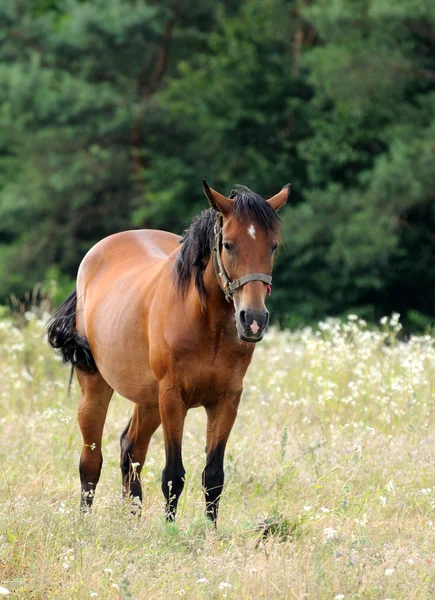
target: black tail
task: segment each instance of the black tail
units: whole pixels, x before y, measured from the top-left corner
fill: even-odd
[[[53,315],[47,326],[48,339],[49,345],[53,348],[60,351],[64,363],[70,363],[73,367],[88,373],[97,373],[97,367],[87,340],[78,333],[76,329],[76,312],[77,296],[75,288]]]

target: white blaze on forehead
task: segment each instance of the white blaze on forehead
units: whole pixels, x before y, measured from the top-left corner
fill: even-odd
[[[256,320],[253,320],[252,324],[250,326],[251,331],[255,334],[253,335],[257,334],[257,333],[259,330],[260,329]]]
[[[247,230],[250,237],[254,239],[256,239],[255,231],[255,227],[254,227],[253,223],[251,223]]]

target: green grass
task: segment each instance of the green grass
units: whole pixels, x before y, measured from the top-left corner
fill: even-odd
[[[273,331],[256,349],[254,360],[245,381],[245,392],[226,454],[226,483],[217,531],[203,517],[201,474],[204,465],[205,417],[203,409],[190,410],[186,423],[183,449],[187,478],[176,525],[164,523],[160,476],[165,457],[161,430],[153,437],[143,475],[144,519],[138,521],[120,499],[119,437],[132,409],[130,403],[118,396],[111,403],[103,442],[104,464],[92,515],[80,518],[78,462],[82,442],[75,418],[79,387],[74,383],[72,397],[67,399],[68,371],[47,347],[43,335],[43,320],[28,312],[26,327],[19,329],[6,319],[0,320],[0,425],[1,437],[0,534],[0,585],[10,591],[10,598],[41,599],[159,599],[182,596],[192,599],[370,599],[428,598],[435,595],[435,519],[434,426],[435,344],[431,337],[415,337],[406,344],[397,341],[398,322],[395,316],[378,331],[367,331],[364,323],[350,318],[345,325],[328,319],[317,332],[309,330],[293,333]]]

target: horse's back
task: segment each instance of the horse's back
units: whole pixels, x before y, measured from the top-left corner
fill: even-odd
[[[180,237],[167,232],[154,230],[134,230],[112,235],[98,242],[88,253],[82,261],[77,280],[77,326],[80,333],[87,338],[99,370],[108,383],[122,394],[133,399],[155,380],[148,368],[149,357],[147,312],[162,278],[169,283],[172,278],[164,276],[173,269]]]
[[[111,272],[112,278],[117,272],[123,272],[127,269],[139,268],[144,269],[152,268],[168,258],[168,257],[179,245],[180,237],[169,232],[154,230],[132,230],[114,234],[105,238],[92,247],[83,259],[79,272],[79,278],[83,279],[85,285],[89,284],[94,277],[101,277],[105,271]]]

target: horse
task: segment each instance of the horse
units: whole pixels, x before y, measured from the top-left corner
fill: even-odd
[[[190,408],[204,406],[207,415],[206,462],[202,477],[207,517],[216,524],[224,480],[224,452],[236,417],[243,388],[243,380],[257,343],[262,339],[269,322],[265,301],[271,285],[274,256],[280,242],[282,223],[276,212],[289,199],[290,183],[268,201],[244,186],[236,186],[228,198],[202,182],[210,206],[194,218],[182,237],[159,230],[132,230],[114,234],[100,241],[88,251],[80,265],[75,288],[51,318],[47,330],[49,343],[75,371],[81,391],[77,417],[84,442],[79,465],[82,511],[91,510],[103,462],[101,442],[107,411],[114,390],[134,403],[132,416],[120,438],[123,495],[130,498],[140,513],[142,503],[141,472],[152,435],[162,424],[166,458],[161,487],[165,500],[165,518],[174,522],[186,472],[182,460],[182,440],[185,417]]]

